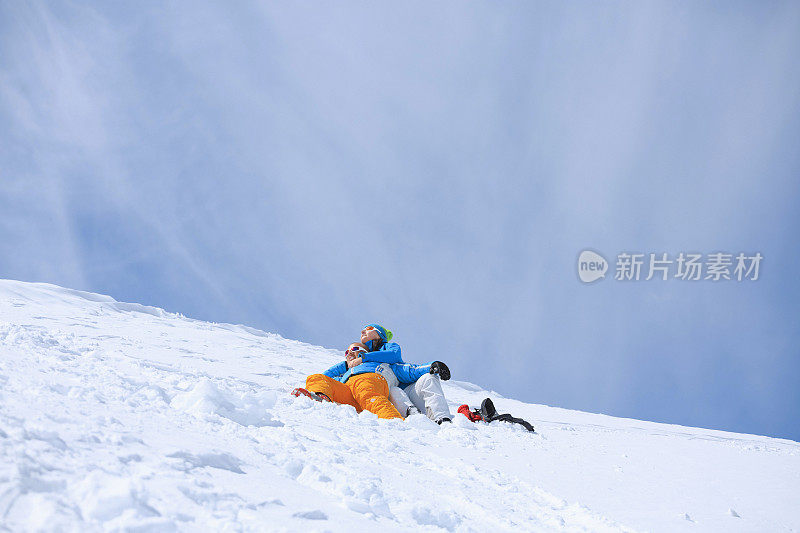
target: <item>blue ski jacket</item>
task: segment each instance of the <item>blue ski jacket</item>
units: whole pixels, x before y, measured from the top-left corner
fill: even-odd
[[[419,365],[407,363],[394,364],[390,364],[390,367],[394,373],[401,385],[401,387],[415,382],[424,375],[430,373],[432,362],[424,365]]]
[[[336,364],[326,370],[323,374],[344,383],[352,376],[364,373],[375,372],[375,369],[382,363],[388,363],[394,365],[403,364],[400,346],[396,343],[389,342],[382,345],[378,350],[367,352],[362,355],[362,363],[348,370],[346,360]]]

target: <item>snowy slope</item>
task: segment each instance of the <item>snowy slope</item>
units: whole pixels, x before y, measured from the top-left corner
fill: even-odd
[[[44,284],[0,281],[0,530],[261,531],[283,530],[380,531],[436,530],[473,531],[533,530],[608,531],[790,531],[800,529],[800,444],[791,441],[630,420],[521,403],[492,394],[499,409],[530,419],[539,433],[531,435],[518,426],[473,424],[458,414],[455,424],[441,428],[422,416],[383,422],[366,412],[357,415],[351,408],[291,398],[287,393],[309,374],[326,368],[341,357],[340,352],[281,338],[242,326],[200,322],[153,308]],[[478,405],[489,393],[472,384],[450,380],[444,389],[453,405]],[[422,362],[426,355],[406,354],[406,360]]]

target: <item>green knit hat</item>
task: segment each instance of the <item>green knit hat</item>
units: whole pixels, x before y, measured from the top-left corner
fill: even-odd
[[[391,331],[384,327],[380,325],[375,323],[371,323],[363,327],[365,328],[371,326],[375,328],[381,338],[384,342],[388,342],[392,339],[393,335]]]

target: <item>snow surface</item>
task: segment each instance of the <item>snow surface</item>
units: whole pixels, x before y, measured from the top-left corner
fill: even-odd
[[[474,406],[491,394],[499,410],[529,419],[537,427],[537,435],[508,423],[474,424],[457,414],[454,424],[439,427],[422,415],[388,422],[347,407],[290,397],[289,391],[342,357],[342,353],[241,326],[201,322],[151,307],[117,302],[109,297],[42,284],[0,281],[0,530],[129,531],[502,531],[507,530],[632,531],[800,531],[800,443],[784,440],[609,417],[507,400],[474,384],[452,380],[444,384],[453,409],[464,402]],[[409,362],[425,362],[425,354],[403,354]]]

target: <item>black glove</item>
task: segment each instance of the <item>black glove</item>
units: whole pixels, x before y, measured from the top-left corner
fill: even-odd
[[[438,374],[441,380],[445,381],[449,380],[451,376],[450,371],[446,364],[440,361],[436,361],[431,364],[430,371],[431,374]]]

